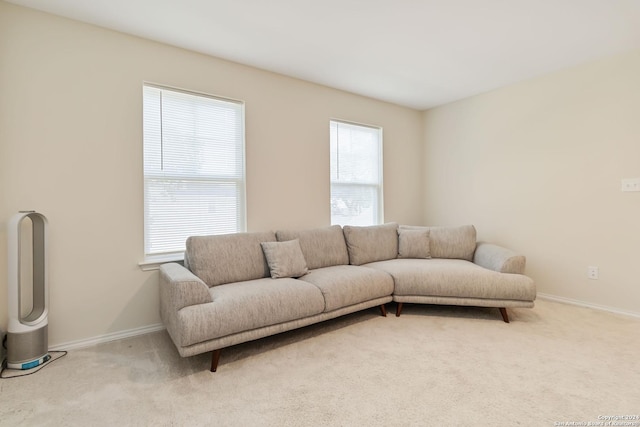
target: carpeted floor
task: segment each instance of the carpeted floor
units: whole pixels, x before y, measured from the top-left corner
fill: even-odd
[[[165,331],[73,351],[32,376],[0,380],[0,426],[110,426],[114,425],[155,426],[213,425],[218,426],[353,426],[368,425],[401,426],[551,426],[605,422],[604,416],[640,416],[640,319],[551,302],[538,300],[534,309],[510,309],[511,324],[504,324],[497,309],[406,305],[400,318],[393,317],[393,304],[386,319],[375,309],[224,350],[217,374],[208,372],[209,354],[181,359]],[[640,426],[640,419],[631,420],[625,425]]]

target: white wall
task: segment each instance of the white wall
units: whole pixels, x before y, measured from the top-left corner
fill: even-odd
[[[6,277],[6,228],[9,218],[19,210],[34,209],[47,215],[50,225],[50,345],[60,344],[159,323],[157,272],[142,272],[137,264],[143,256],[142,111],[142,82],[147,81],[246,101],[247,214],[249,230],[326,226],[330,223],[329,196],[329,118],[336,118],[384,127],[385,220],[418,224],[422,219],[422,116],[419,112],[252,68],[0,2],[0,277]],[[5,328],[7,319],[6,281],[0,279],[0,328]]]
[[[640,177],[640,50],[548,75],[437,108],[425,112],[425,222],[432,224],[474,223],[481,238],[504,244],[528,255],[527,273],[536,280],[539,292],[640,315],[640,192],[621,193],[621,177]],[[600,279],[596,281],[586,279],[587,266],[600,267]]]

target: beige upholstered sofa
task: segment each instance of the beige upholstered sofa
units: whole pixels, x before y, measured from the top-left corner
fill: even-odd
[[[451,227],[409,227],[393,223],[368,227],[338,226],[298,231],[259,232],[213,236],[191,237],[187,240],[184,265],[171,262],[160,267],[160,316],[182,357],[213,351],[211,371],[216,371],[221,349],[226,347],[301,327],[361,310],[378,306],[382,315],[386,316],[385,303],[397,301],[396,317],[400,315],[404,303],[463,305],[500,308],[504,322],[508,322],[506,307],[533,307],[536,293],[534,282],[524,275],[525,258],[498,246],[476,242],[476,232],[473,226]]]

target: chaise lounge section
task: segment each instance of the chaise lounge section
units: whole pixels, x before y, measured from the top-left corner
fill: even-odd
[[[476,242],[476,231],[473,226],[451,227],[423,227],[401,226],[396,230],[399,238],[398,258],[362,263],[363,266],[384,271],[394,278],[394,292],[393,299],[397,304],[396,316],[400,316],[404,303],[474,306],[499,308],[504,322],[509,323],[507,308],[522,307],[533,308],[536,294],[534,282],[524,274],[525,257],[493,244]],[[393,225],[378,226],[377,236],[369,241],[359,242],[358,246],[365,252],[375,243],[378,247],[385,245],[392,251],[396,229]],[[352,234],[351,227],[345,227],[345,235]],[[428,241],[427,246],[419,243]]]

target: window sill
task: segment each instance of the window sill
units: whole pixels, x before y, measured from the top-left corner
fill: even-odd
[[[137,264],[143,271],[147,271],[158,270],[161,264],[172,262],[176,262],[181,263],[184,261],[184,253],[178,254],[173,254],[153,256],[146,257],[144,261]]]

